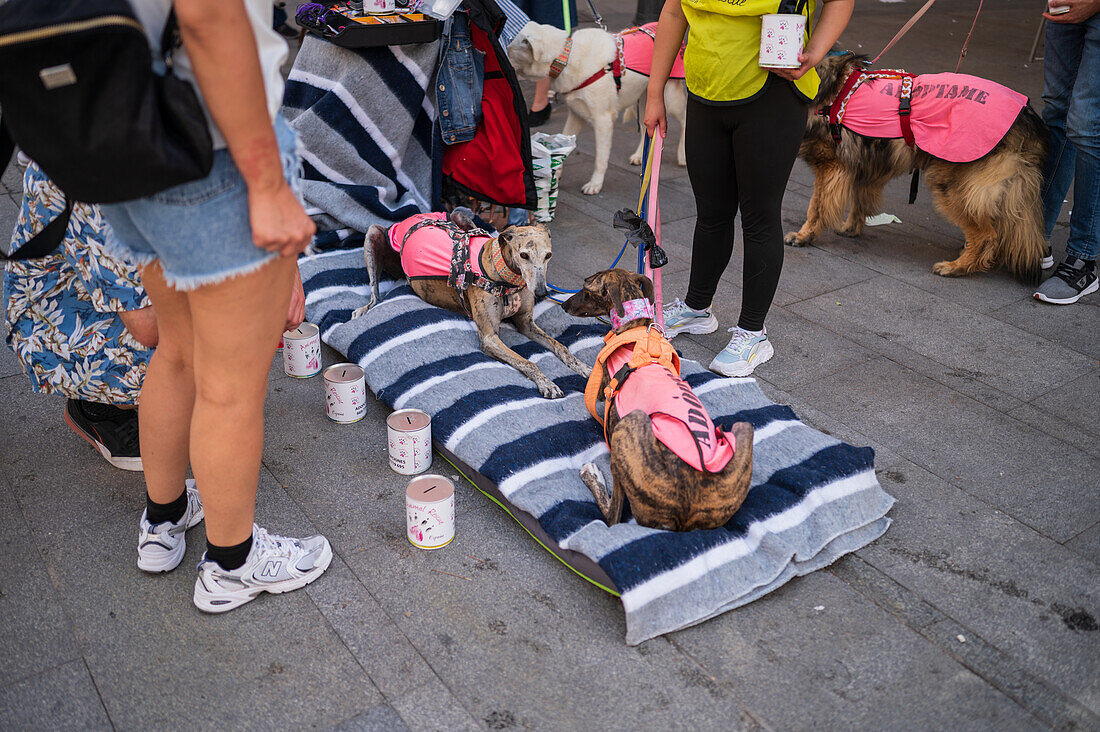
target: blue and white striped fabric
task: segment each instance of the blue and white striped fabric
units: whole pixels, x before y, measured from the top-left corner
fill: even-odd
[[[628,643],[632,644],[697,623],[760,597],[794,577],[825,566],[882,535],[891,521],[885,515],[894,501],[875,480],[872,450],[844,444],[801,423],[790,408],[772,403],[751,378],[726,380],[685,359],[682,372],[719,425],[748,420],[755,427],[753,485],[745,504],[727,525],[717,530],[676,533],[645,528],[631,522],[608,528],[577,472],[583,463],[594,460],[609,477],[609,454],[600,430],[583,405],[584,379],[565,368],[551,353],[521,337],[510,325],[502,325],[501,338],[522,355],[531,359],[568,394],[563,400],[546,400],[522,374],[482,353],[471,320],[425,304],[403,283],[388,283],[383,301],[361,318],[349,322],[350,313],[369,297],[361,251],[327,252],[301,261],[309,319],[319,325],[325,341],[364,367],[368,384],[381,401],[394,408],[417,407],[433,415],[433,437],[498,487],[512,505],[534,516],[557,545],[595,560],[618,587],[626,614]],[[555,303],[542,302],[536,308],[538,323],[583,359],[593,363],[607,327],[568,316]]]
[[[432,161],[431,156],[435,105],[430,92],[440,49],[438,43],[355,49],[346,49],[308,34],[298,52],[284,92],[283,113],[300,137],[302,164],[301,191],[309,214],[315,218],[323,241],[326,231],[366,232],[371,224],[387,225],[419,212],[431,210]]]
[[[507,18],[499,37],[503,47],[507,48],[531,21],[530,17],[511,0],[496,0],[497,5]]]

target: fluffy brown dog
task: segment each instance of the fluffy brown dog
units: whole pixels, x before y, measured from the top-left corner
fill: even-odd
[[[903,139],[868,138],[841,127],[841,141],[834,141],[826,119],[817,112],[833,103],[850,71],[866,66],[866,57],[849,52],[827,57],[816,67],[823,83],[813,106],[799,155],[814,170],[815,180],[806,220],[800,230],[786,234],[785,243],[794,246],[808,246],[826,227],[853,238],[862,234],[865,217],[880,212],[883,186],[891,179],[921,169],[939,213],[962,229],[967,243],[956,260],[936,262],[932,271],[942,276],[961,276],[1002,266],[1023,282],[1034,285],[1039,280],[1046,247],[1041,218],[1042,169],[1047,153],[1047,128],[1029,105],[1024,107],[1004,138],[989,154],[970,163],[951,163],[908,146]],[[846,220],[843,215],[850,202]]]
[[[637,408],[625,415],[618,414],[614,398],[606,414],[605,432],[610,446],[613,487],[610,493],[598,468],[590,462],[581,468],[581,479],[592,492],[608,524],[612,525],[620,521],[624,499],[629,499],[632,514],[640,525],[678,531],[713,528],[724,525],[743,503],[750,486],[753,456],[753,427],[746,422],[733,424],[734,452],[722,468],[714,472],[695,468],[657,438],[651,415]],[[612,268],[586,278],[582,290],[563,303],[566,313],[581,317],[605,315],[614,309],[621,318],[625,316],[624,303],[645,298],[652,304],[654,295],[653,284],[646,276]],[[657,329],[650,329],[652,318],[642,317],[624,321],[612,332],[616,335],[639,329],[660,338],[670,354],[674,351]],[[705,409],[674,369],[669,375],[676,383],[677,398],[691,405],[688,415],[700,415]],[[598,393],[602,393],[613,377],[625,383],[635,375],[622,373],[610,374],[601,353],[601,361],[591,379],[600,378]],[[696,431],[701,421],[689,416],[691,433],[708,442],[715,438],[728,442],[728,436]],[[658,414],[665,415],[666,402],[662,401]],[[661,367],[647,364],[637,370]]]

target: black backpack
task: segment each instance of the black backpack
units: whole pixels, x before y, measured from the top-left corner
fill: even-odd
[[[0,8],[0,168],[7,166],[15,142],[67,196],[65,212],[13,254],[11,259],[28,259],[48,255],[63,240],[73,200],[91,203],[112,203],[140,198],[206,176],[212,167],[213,147],[203,109],[191,84],[171,74],[171,54],[179,44],[178,26],[171,12],[163,34],[161,47],[168,73],[154,74],[149,40],[127,0],[7,0]]]

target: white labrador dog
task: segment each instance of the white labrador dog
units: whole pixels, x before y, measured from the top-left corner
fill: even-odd
[[[581,187],[584,194],[593,195],[601,192],[608,163],[616,116],[622,111],[624,120],[634,118],[634,104],[645,94],[649,76],[623,68],[619,91],[610,70],[589,84],[583,85],[602,69],[610,69],[618,53],[614,34],[595,28],[586,28],[573,32],[571,48],[559,74],[551,82],[551,87],[568,108],[569,114],[563,132],[569,135],[576,135],[586,123],[592,126],[596,135],[595,165],[591,178]],[[509,59],[518,74],[530,80],[539,80],[549,77],[552,63],[563,53],[567,38],[565,31],[550,25],[533,23],[527,25],[508,47]],[[665,84],[664,95],[667,116],[680,122],[681,134],[677,151],[677,164],[686,165],[684,131],[687,95],[683,80],[671,79]],[[629,161],[633,166],[642,162],[644,130],[642,138]]]

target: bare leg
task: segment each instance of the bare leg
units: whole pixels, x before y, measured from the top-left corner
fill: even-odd
[[[147,491],[155,503],[171,503],[182,494],[189,461],[189,440],[191,416],[195,399],[192,344],[193,338],[191,317],[186,294],[168,287],[159,264],[155,262],[141,269],[142,283],[152,302],[157,317],[159,342],[147,368],[140,399],[139,434]]]
[[[204,506],[207,538],[218,546],[234,546],[251,536],[264,430],[263,410],[268,374],[278,333],[285,322],[295,263],[294,258],[280,258],[252,273],[187,293],[194,330],[194,408],[191,419],[190,448],[192,465]]]
[[[544,109],[549,103],[549,98],[548,98],[551,82],[549,78],[545,78],[536,83],[534,97],[532,102],[531,111],[534,112]]]

